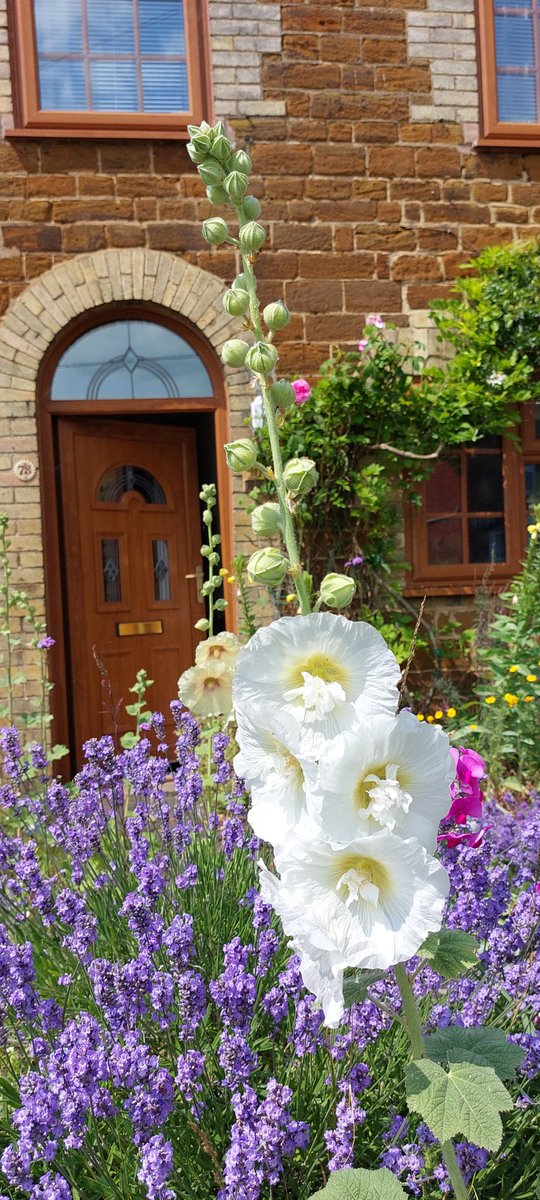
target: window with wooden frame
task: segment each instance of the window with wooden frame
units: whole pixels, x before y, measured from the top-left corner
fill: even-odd
[[[521,428],[521,452],[512,440],[491,436],[452,450],[441,458],[422,488],[420,508],[410,507],[406,523],[407,557],[411,565],[406,591],[410,594],[464,594],[472,592],[487,579],[493,585],[502,585],[518,572],[526,548],[527,524],[531,522],[533,505],[540,502],[540,402],[526,407]]]
[[[101,0],[9,0],[9,26],[15,88],[15,126],[8,136],[67,136],[187,138],[187,125],[208,117],[210,110],[206,0],[112,0],[108,4]]]
[[[478,66],[481,106],[481,129],[477,144],[486,147],[540,147],[540,0],[476,0],[479,62]]]

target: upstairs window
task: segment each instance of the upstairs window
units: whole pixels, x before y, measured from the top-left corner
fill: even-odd
[[[10,0],[10,28],[17,61],[19,132],[35,136],[38,131],[71,137],[97,133],[101,136],[141,136],[155,134],[161,137],[185,136],[187,124],[199,122],[208,112],[205,3],[197,0],[67,0]]]
[[[480,93],[481,97],[481,135],[477,144],[487,146],[540,146],[540,0],[477,0]]]

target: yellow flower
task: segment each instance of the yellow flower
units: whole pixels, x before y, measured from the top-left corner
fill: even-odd
[[[496,701],[496,697],[492,695],[485,697],[485,703],[491,705],[495,703]],[[506,695],[505,698],[506,700]]]
[[[235,582],[235,576],[229,575],[231,576],[227,576],[227,583],[231,584]]]
[[[418,714],[417,715],[417,720],[420,721],[424,721],[424,715],[420,713]]]
[[[447,717],[452,718],[456,716],[456,709],[450,706],[447,710]]]
[[[509,667],[509,671],[510,673],[514,673],[518,671],[519,669],[518,665],[513,665]]]
[[[221,567],[219,570],[219,574],[222,578],[228,575],[229,572],[227,567]]]
[[[532,702],[533,700],[533,696],[529,695],[528,695],[524,697],[523,698],[524,702]]]
[[[518,702],[519,698],[516,695],[506,692],[503,697],[507,704],[511,707],[515,706]]]
[[[286,595],[285,599],[286,603],[290,603],[294,602],[297,598],[296,593],[291,593]]]
[[[439,710],[436,710],[434,715],[436,720],[440,720],[443,716],[444,715],[442,710],[438,709]]]
[[[528,674],[526,677],[527,682],[536,682],[538,677],[534,674]]]
[[[434,718],[432,715],[428,715],[427,717],[427,721],[428,723],[432,723],[434,722]]]
[[[477,730],[478,727],[476,723],[474,723],[469,726],[470,731],[474,731]]]

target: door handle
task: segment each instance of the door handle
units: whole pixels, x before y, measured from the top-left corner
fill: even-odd
[[[193,573],[189,573],[185,575],[185,579],[195,579],[196,581],[197,591],[200,595],[202,593],[202,589],[204,582],[204,575],[202,566],[198,565]]]

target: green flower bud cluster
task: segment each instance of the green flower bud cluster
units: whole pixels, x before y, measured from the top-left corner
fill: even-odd
[[[250,157],[244,150],[235,150],[234,146],[226,135],[225,127],[220,120],[213,127],[203,121],[200,126],[188,126],[190,140],[187,146],[187,152],[197,167],[199,174],[207,189],[208,198],[212,204],[241,208],[245,219],[254,222],[260,214],[260,203],[255,197],[247,194],[252,164]],[[205,222],[203,228],[203,234],[210,244],[220,245],[229,235],[225,221],[221,223],[227,230],[227,235],[215,241],[212,226],[205,233],[204,228],[209,223]]]
[[[224,598],[214,599],[214,594],[216,590],[222,587],[223,581],[218,571],[220,560],[220,555],[217,548],[221,543],[221,536],[212,532],[213,518],[212,510],[217,505],[217,492],[215,484],[204,484],[199,494],[200,499],[204,505],[202,516],[202,521],[207,531],[207,543],[200,548],[201,557],[208,563],[208,576],[201,588],[201,595],[208,600],[208,617],[201,618],[196,622],[195,627],[198,631],[206,632],[213,636],[213,619],[214,611],[223,611],[227,606],[227,602]]]

